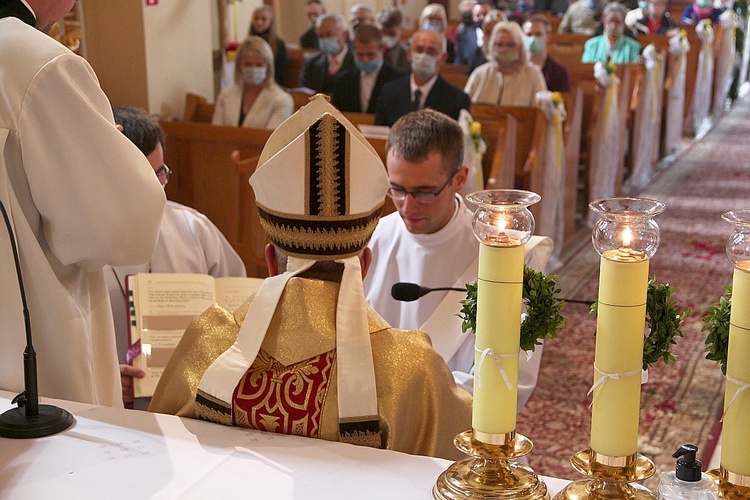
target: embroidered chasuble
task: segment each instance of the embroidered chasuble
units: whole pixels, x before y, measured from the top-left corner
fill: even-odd
[[[213,361],[234,344],[253,297],[234,313],[215,305],[196,319],[187,330],[164,372],[149,410],[267,431],[339,441],[339,427],[336,352],[336,308],[339,286],[338,282],[294,276],[287,284],[256,359],[235,386],[230,408],[196,389],[204,374]],[[471,428],[471,397],[454,383],[451,373],[440,355],[432,349],[428,336],[424,332],[393,329],[368,305],[367,314],[375,372],[379,419],[383,447],[409,453],[457,459],[462,457],[453,445],[454,435]]]

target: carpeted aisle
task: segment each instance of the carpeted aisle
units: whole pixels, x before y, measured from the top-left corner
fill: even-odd
[[[662,283],[667,282],[676,288],[673,297],[681,308],[693,310],[683,327],[684,336],[673,349],[678,362],[653,366],[642,392],[639,451],[654,460],[659,472],[674,467],[673,453],[683,443],[695,443],[706,464],[715,442],[723,399],[723,378],[719,366],[704,359],[704,335],[701,331],[703,311],[723,294],[723,286],[731,283],[732,267],[723,251],[732,226],[720,218],[721,213],[733,209],[750,208],[750,147],[750,100],[736,101],[734,107],[705,138],[694,144],[673,164],[663,170],[640,196],[657,199],[667,204],[667,211],[656,219],[662,231],[662,242],[649,270]],[[568,322],[557,340],[546,344],[537,388],[518,420],[518,431],[531,439],[535,447],[528,461],[537,473],[575,480],[582,478],[569,464],[570,455],[589,446],[590,421],[589,398],[585,397],[593,379],[594,337],[595,320],[585,305],[567,304],[564,311]],[[597,299],[599,258],[590,242],[589,233],[582,231],[580,244],[570,255],[558,275],[563,297],[592,300]],[[654,478],[645,484],[655,486]]]

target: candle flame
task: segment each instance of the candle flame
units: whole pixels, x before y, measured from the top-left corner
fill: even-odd
[[[629,247],[632,239],[632,232],[630,228],[626,227],[623,231],[622,233],[623,245],[625,247]]]

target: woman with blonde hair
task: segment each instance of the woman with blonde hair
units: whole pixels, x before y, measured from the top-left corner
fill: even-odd
[[[272,6],[266,5],[262,5],[254,10],[252,16],[248,36],[258,36],[264,39],[269,45],[273,53],[275,64],[275,81],[280,85],[284,86],[286,82],[286,75],[288,63],[288,58],[285,43],[276,34],[274,14]]]
[[[446,63],[453,64],[455,48],[454,44],[447,36],[448,21],[446,12],[444,6],[438,3],[431,3],[424,7],[419,17],[418,25],[418,29],[432,30],[440,33],[446,37],[447,47],[447,56]]]
[[[273,129],[293,113],[293,98],[274,81],[274,59],[270,46],[261,37],[251,36],[243,41],[237,52],[234,75],[235,85],[222,91],[217,99],[212,121],[213,125],[238,126]]]
[[[520,26],[514,22],[500,22],[493,28],[487,49],[489,61],[475,69],[471,74],[464,90],[469,96],[472,102],[479,102],[503,105],[526,106],[536,106],[536,93],[547,90],[541,70],[529,63],[529,58]]]

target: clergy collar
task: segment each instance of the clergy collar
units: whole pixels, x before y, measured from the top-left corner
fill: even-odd
[[[33,27],[36,25],[36,19],[34,11],[25,0],[10,0],[10,2],[0,6],[0,18],[10,17],[14,17]]]

